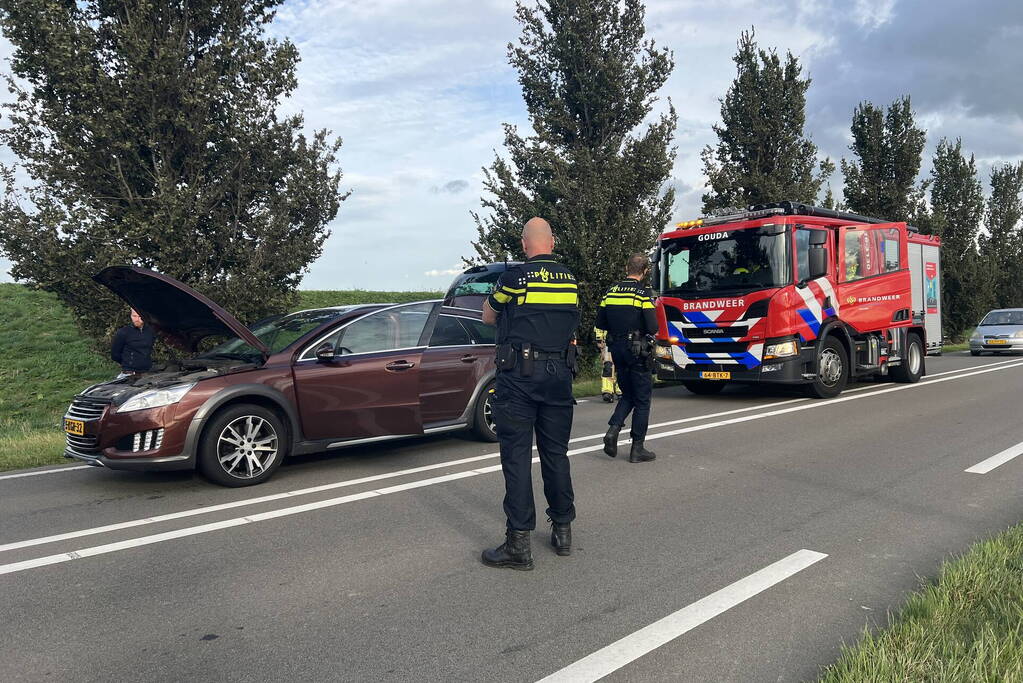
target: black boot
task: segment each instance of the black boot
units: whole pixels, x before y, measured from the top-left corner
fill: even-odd
[[[607,403],[611,403],[615,400],[614,399],[613,395],[609,392],[603,392],[602,394],[602,398],[603,402]]]
[[[571,553],[571,546],[572,540],[570,523],[564,523],[552,522],[551,543],[558,556],[569,556]]]
[[[653,460],[657,457],[654,453],[649,451],[644,448],[644,440],[633,438],[631,446],[631,450],[629,458],[630,463],[644,462]]]
[[[534,566],[530,546],[530,532],[507,530],[505,543],[493,549],[487,549],[482,554],[482,563],[490,567],[509,568],[519,570],[533,570]]]
[[[603,451],[609,456],[613,458],[617,456],[617,443],[621,426],[610,425],[608,430],[603,439],[604,446]]]

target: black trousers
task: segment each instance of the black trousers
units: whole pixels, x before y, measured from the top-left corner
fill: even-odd
[[[609,421],[610,426],[624,427],[626,419],[632,412],[632,421],[630,435],[632,439],[645,439],[648,427],[653,383],[653,378],[644,361],[631,353],[629,342],[614,342],[610,348],[622,395]]]
[[[530,377],[522,377],[518,369],[498,372],[494,400],[494,416],[505,483],[504,509],[507,519],[507,528],[511,530],[533,530],[537,526],[532,484],[531,468],[534,433],[539,454],[544,491],[548,506],[546,513],[553,521],[561,523],[571,522],[575,517],[574,496],[567,453],[573,415],[572,374],[563,360],[537,361]]]

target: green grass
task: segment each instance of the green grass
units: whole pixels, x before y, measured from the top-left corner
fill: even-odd
[[[843,650],[842,658],[824,672],[821,680],[829,683],[869,681],[919,681],[996,682],[1023,681],[1023,525],[1018,525],[991,539],[977,544],[965,554],[944,564],[936,581],[925,583],[919,591],[912,594],[887,628],[876,632],[865,631],[859,643]]]

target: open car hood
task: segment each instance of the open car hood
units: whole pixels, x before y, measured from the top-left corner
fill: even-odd
[[[130,266],[109,266],[92,277],[95,281],[105,286],[124,300],[160,333],[187,350],[197,351],[200,340],[212,336],[238,337],[261,352],[266,359],[270,350],[236,318],[206,297],[184,284],[168,276],[142,268]]]

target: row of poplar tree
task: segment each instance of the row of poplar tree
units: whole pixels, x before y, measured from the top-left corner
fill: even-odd
[[[513,126],[505,126],[505,156],[498,156],[486,171],[487,215],[476,217],[479,238],[474,244],[479,259],[490,260],[521,256],[517,239],[522,217],[537,214],[552,219],[562,237],[560,253],[583,282],[584,316],[609,282],[616,279],[629,252],[647,251],[673,215],[674,189],[667,185],[674,160],[675,109],[671,107],[651,125],[641,128],[674,65],[671,52],[645,39],[643,2],[551,0],[517,8],[523,32],[518,45],[509,46],[510,61],[518,71],[533,133],[523,138]],[[842,159],[843,199],[837,201],[829,183],[836,164],[823,158],[805,131],[805,96],[810,85],[796,56],[759,48],[752,31],[741,34],[735,56],[736,77],[721,101],[721,123],[713,127],[718,142],[701,152],[707,181],[703,211],[785,200],[799,201],[912,224],[923,233],[942,236],[944,336],[958,341],[990,307],[1023,306],[1023,232],[1022,228],[1023,163],[994,166],[990,179],[991,191],[986,201],[973,156],[965,156],[960,139],[939,141],[928,179],[919,179],[926,134],[916,123],[908,95],[885,108],[863,101],[852,114],[852,159]]]
[[[0,252],[11,260],[14,278],[56,293],[86,332],[100,342],[123,317],[122,304],[88,278],[111,263],[130,263],[155,269],[184,281],[249,321],[289,308],[308,265],[317,258],[344,198],[337,158],[341,142],[324,129],[306,136],[301,115],[280,118],[277,106],[295,90],[298,53],[291,41],[269,39],[264,32],[281,0],[158,0],[53,2],[49,0],[0,0],[0,29],[14,47],[7,83],[15,98],[7,105],[0,141],[14,152],[32,185],[19,187],[17,167],[0,168]],[[582,285],[583,341],[588,341],[595,302],[632,252],[647,250],[672,217],[675,197],[670,181],[677,116],[672,103],[648,124],[657,95],[674,68],[673,54],[646,37],[642,0],[537,0],[517,3],[520,40],[508,46],[532,128],[527,135],[505,124],[505,148],[487,169],[473,262],[521,257],[518,231],[529,216],[545,216],[557,228],[559,256],[575,271]],[[884,110],[865,102],[852,114],[853,160],[842,160],[844,207],[859,213],[907,221],[943,237],[946,336],[959,337],[988,306],[1019,304],[1023,166],[995,167],[986,203],[973,158],[964,156],[960,142],[940,141],[929,178],[918,183],[925,138],[905,97]],[[837,204],[828,182],[835,169],[805,133],[805,94],[810,85],[796,57],[758,48],[751,31],[739,38],[734,82],[721,101],[721,123],[713,128],[719,141],[702,152],[708,183],[704,210],[782,200]]]

